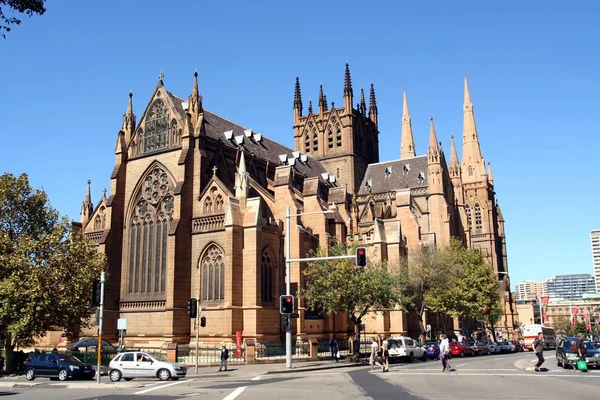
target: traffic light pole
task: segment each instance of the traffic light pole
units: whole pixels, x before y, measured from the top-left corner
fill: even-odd
[[[291,295],[291,270],[290,265],[291,261],[290,256],[291,251],[290,228],[290,219],[291,215],[289,206],[286,209],[286,230],[285,234],[286,250],[286,295]],[[292,350],[291,319],[288,313],[286,324],[286,368],[292,368]]]
[[[101,382],[101,375],[100,371],[101,367],[102,344],[103,322],[104,300],[105,273],[106,272],[102,272],[101,275],[100,304],[99,321],[98,337],[97,356],[97,368],[96,372],[97,378],[97,383],[100,384]]]
[[[197,312],[195,322],[196,335],[195,354],[195,371],[196,375],[198,374],[199,354],[198,356],[199,348],[199,321],[202,308],[201,306],[200,306]]]

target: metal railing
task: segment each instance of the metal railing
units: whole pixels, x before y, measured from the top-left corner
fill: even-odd
[[[255,357],[257,360],[262,359],[282,359],[286,357],[286,347],[285,343],[257,343],[255,349]],[[305,358],[310,356],[310,342],[294,342],[292,345],[292,357],[297,358]]]
[[[318,357],[331,357],[331,351],[330,340],[324,339],[319,340]],[[348,340],[337,340],[338,344],[338,349],[342,357],[350,354],[350,348]]]
[[[198,348],[198,363],[203,365],[219,363],[221,355],[221,348]],[[188,365],[194,365],[196,362],[196,352],[195,347],[191,349],[180,349],[177,353],[177,358],[178,362]],[[239,357],[236,348],[231,348],[229,352],[228,364],[243,364],[246,362],[245,355],[245,349],[240,349]]]

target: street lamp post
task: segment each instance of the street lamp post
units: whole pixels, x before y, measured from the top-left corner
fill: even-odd
[[[286,220],[285,233],[286,247],[285,251],[286,267],[286,295],[291,295],[291,269],[290,265],[292,261],[290,255],[291,251],[290,228],[290,221],[291,217],[315,214],[327,214],[334,213],[336,210],[329,210],[304,213],[290,214],[290,208],[286,207]],[[286,368],[292,368],[292,343],[291,320],[290,316],[288,313],[286,324]]]

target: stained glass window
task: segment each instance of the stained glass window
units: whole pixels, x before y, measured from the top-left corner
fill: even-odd
[[[467,218],[467,229],[471,229],[472,224],[471,217],[471,210],[468,204],[466,205],[465,206],[465,211]]]
[[[264,302],[273,302],[273,292],[274,270],[274,259],[273,252],[267,249],[261,254],[261,271],[262,275],[261,296],[261,300]]]
[[[338,127],[336,133],[336,145],[337,147],[341,147],[342,145],[342,136],[341,131]]]
[[[129,280],[128,289],[129,293],[164,293],[166,289],[166,272],[168,227],[172,221],[174,200],[172,193],[174,185],[170,182],[166,172],[162,168],[157,166],[151,170],[142,181],[143,183],[137,195],[138,200],[133,210],[129,225]]]
[[[476,203],[474,207],[475,215],[475,230],[478,234],[482,232],[482,215],[480,206]]]
[[[169,143],[168,136],[169,125],[168,118],[168,109],[163,100],[156,99],[150,108],[146,117],[145,124],[145,130],[143,144],[143,151],[144,153],[153,151],[168,147]]]
[[[202,261],[202,297],[203,301],[224,301],[225,283],[225,269],[222,251],[215,245],[211,245],[207,251]]]

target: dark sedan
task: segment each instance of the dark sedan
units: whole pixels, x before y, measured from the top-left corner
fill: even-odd
[[[95,367],[90,364],[83,363],[77,358],[71,355],[61,354],[39,354],[32,359],[28,364],[25,377],[29,380],[33,380],[37,377],[57,378],[58,380],[63,381],[69,378],[94,379],[95,373]]]
[[[576,348],[575,343],[577,339],[576,337],[565,337],[560,340],[556,350],[556,355],[557,365],[564,368],[575,367],[579,358]],[[587,366],[592,366],[596,367],[600,366],[600,354],[598,351],[588,339],[585,339],[584,342],[586,349],[585,357]]]

